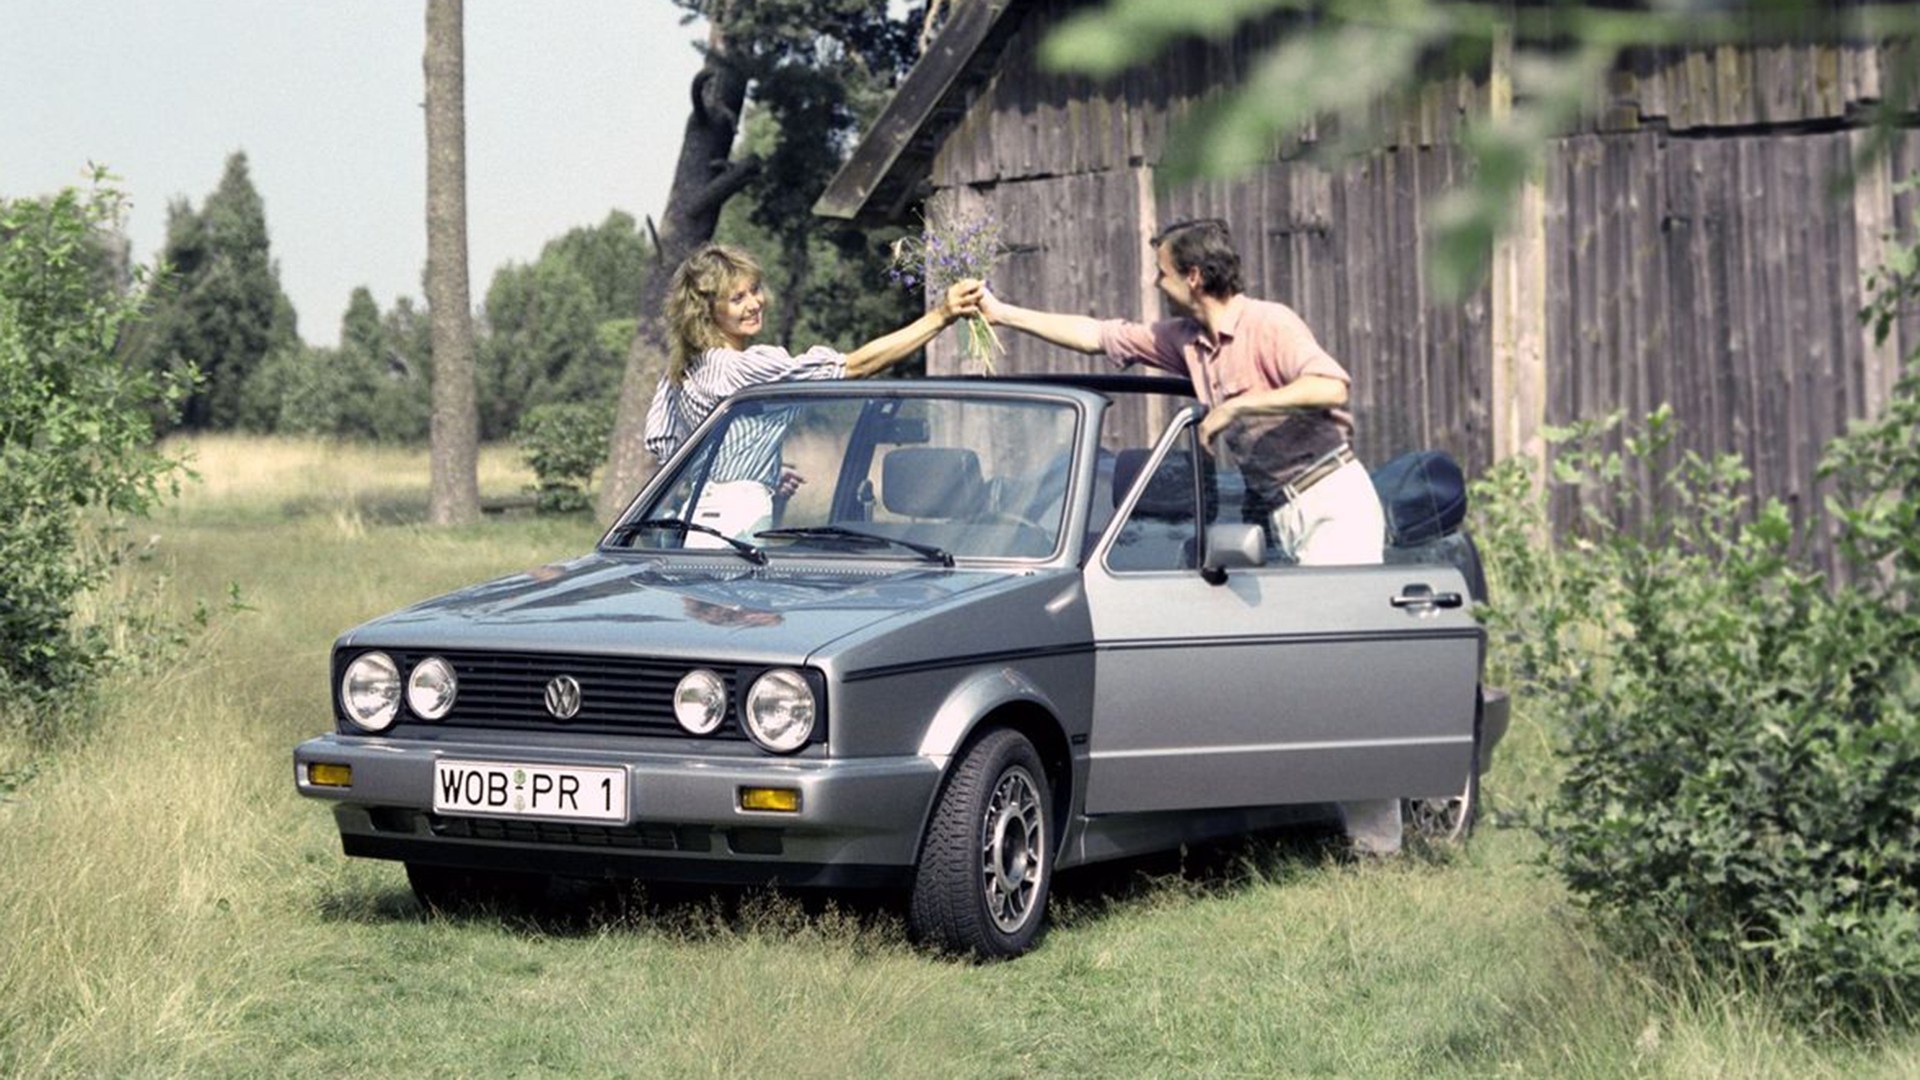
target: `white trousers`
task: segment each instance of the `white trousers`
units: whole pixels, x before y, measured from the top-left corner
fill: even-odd
[[[737,539],[750,540],[755,532],[772,527],[773,495],[767,485],[751,480],[736,480],[708,484],[694,508],[691,520]],[[682,545],[686,548],[722,548],[728,546],[725,540],[710,534],[689,531]]]
[[[1302,566],[1377,564],[1382,563],[1385,529],[1383,509],[1365,466],[1357,460],[1345,464],[1272,513],[1278,545]]]
[[[1273,512],[1275,535],[1279,545],[1303,566],[1374,564],[1382,563],[1385,529],[1383,509],[1366,469],[1359,461],[1346,464]],[[1350,801],[1339,805],[1342,826],[1355,852],[1385,856],[1400,851],[1403,837],[1400,798]]]

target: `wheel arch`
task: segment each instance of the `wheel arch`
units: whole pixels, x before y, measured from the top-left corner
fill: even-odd
[[[989,731],[1004,728],[1019,732],[1033,744],[1046,771],[1055,828],[1055,855],[1063,848],[1074,791],[1071,745],[1056,707],[1047,695],[1017,671],[1003,668],[971,679],[950,696],[929,727],[919,749],[921,755],[945,759],[941,781],[922,823],[918,850],[923,849],[933,806],[968,749]]]

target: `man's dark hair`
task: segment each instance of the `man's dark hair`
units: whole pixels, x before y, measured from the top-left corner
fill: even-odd
[[[1201,273],[1201,291],[1223,300],[1243,291],[1239,256],[1232,244],[1226,223],[1219,219],[1201,219],[1170,224],[1151,240],[1151,245],[1156,251],[1165,243],[1176,271],[1183,274],[1189,269],[1197,267]]]

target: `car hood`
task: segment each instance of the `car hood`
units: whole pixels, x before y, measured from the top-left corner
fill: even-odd
[[[958,570],[935,566],[834,560],[777,561],[767,566],[680,557],[642,557],[595,554],[466,588],[368,622],[340,639],[346,646],[617,654],[726,659],[744,662],[798,662],[823,645],[902,612],[932,606],[1019,577],[1005,570]]]

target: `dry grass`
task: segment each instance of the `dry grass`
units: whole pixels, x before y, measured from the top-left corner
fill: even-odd
[[[424,504],[429,472],[426,455],[416,448],[315,438],[280,437],[269,439],[238,435],[203,435],[169,440],[164,449],[185,460],[200,478],[186,481],[175,506],[186,512],[268,505],[299,513],[323,507],[347,519],[367,507]],[[483,496],[498,498],[516,494],[534,480],[513,446],[502,444],[482,448],[479,461],[479,481]]]

